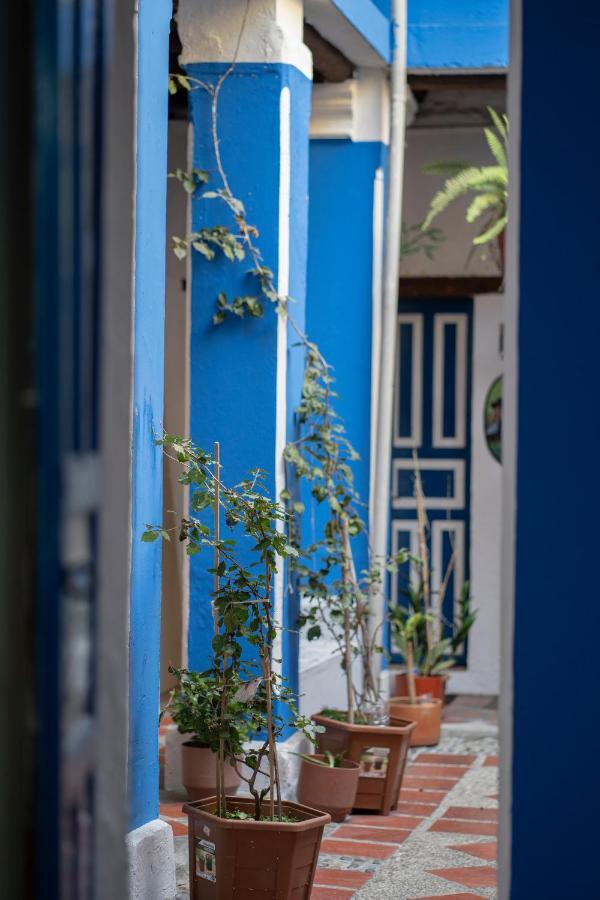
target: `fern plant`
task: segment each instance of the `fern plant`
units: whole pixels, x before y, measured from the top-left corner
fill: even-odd
[[[424,166],[422,170],[425,174],[443,175],[447,177],[443,188],[436,193],[431,202],[428,214],[422,226],[423,230],[428,229],[435,218],[453,202],[463,196],[472,193],[476,193],[466,212],[466,219],[470,224],[484,217],[479,232],[473,240],[473,245],[482,245],[490,242],[499,236],[505,229],[508,219],[508,163],[507,156],[509,125],[507,115],[500,116],[492,107],[487,108],[494,127],[484,127],[484,134],[490,151],[494,159],[494,164],[483,166],[476,166],[463,161],[451,161],[435,163]]]

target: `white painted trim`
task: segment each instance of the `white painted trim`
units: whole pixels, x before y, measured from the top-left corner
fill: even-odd
[[[310,124],[310,139],[355,139],[355,99],[356,83],[353,79],[337,83],[330,83],[314,84],[312,90],[312,102]]]
[[[466,351],[467,347],[467,315],[463,313],[456,314],[436,314],[434,322],[434,342],[433,363],[434,367],[433,390],[433,446],[437,448],[446,448],[461,449],[465,447],[466,437],[466,409],[467,365]],[[455,380],[455,433],[453,437],[443,437],[443,427],[444,397],[445,392],[444,375],[445,351],[444,333],[445,325],[456,325]]]
[[[176,887],[176,874],[173,832],[170,825],[160,819],[154,819],[126,835],[125,840],[128,860],[129,890],[128,894],[129,900],[175,900],[177,892]],[[109,886],[105,883],[105,892]]]
[[[410,532],[410,546],[407,548],[413,557],[419,558],[419,550],[418,525],[417,519],[393,519],[391,522],[391,551],[393,555],[400,549],[398,545],[398,534],[401,532]],[[393,604],[398,604],[398,594],[397,573],[393,573],[391,580],[391,599]],[[416,583],[417,569],[416,564],[411,564],[411,583]]]
[[[376,442],[377,400],[379,387],[379,363],[381,343],[381,316],[383,265],[384,200],[384,171],[380,166],[375,173],[373,188],[372,245],[373,264],[372,271],[372,337],[371,370],[370,449],[370,464],[369,497],[373,497],[374,491]],[[369,532],[373,529],[372,514],[372,505],[369,501]]]
[[[386,70],[371,68],[358,68],[355,74],[355,119],[354,140],[358,142],[380,142],[388,146],[390,137],[390,93],[388,76]]]
[[[517,391],[519,367],[518,337],[520,235],[520,172],[521,116],[522,38],[522,0],[511,0],[510,15],[510,70],[508,78],[508,113],[510,122],[509,163],[510,192],[509,197],[509,222],[507,230],[504,310],[505,316],[504,344],[503,423],[503,496],[502,574],[501,595],[502,608],[501,629],[501,680],[499,710],[500,749],[499,834],[498,865],[498,900],[509,900],[511,892],[513,715],[513,659],[515,584],[515,557],[517,458],[517,420],[518,410]]]
[[[387,68],[387,64],[368,42],[362,34],[338,8],[334,0],[304,0],[304,14],[306,21],[314,27],[326,39],[342,52],[354,65],[373,67]],[[385,19],[383,14],[371,1],[369,13],[371,17]]]
[[[295,67],[308,78],[312,80],[312,55],[303,42],[303,0],[253,0],[247,7],[246,0],[180,0],[177,16],[178,29],[182,45],[182,51],[179,58],[181,65],[193,63],[230,63],[235,57],[238,63],[287,64]],[[245,24],[238,47],[238,42],[245,17]]]
[[[423,385],[423,316],[419,314],[398,314],[397,339],[396,344],[397,348],[395,374],[394,434],[393,443],[394,448],[417,448],[421,446],[422,440],[422,407]],[[399,433],[400,423],[400,354],[401,350],[400,329],[403,324],[413,325],[412,340],[411,412],[411,435],[407,437],[401,437]]]
[[[278,262],[277,289],[279,296],[286,297],[289,293],[290,241],[291,149],[291,96],[289,87],[285,86],[280,93],[280,168],[278,222]],[[275,440],[275,494],[278,499],[285,486],[285,464],[283,455],[287,439],[286,427],[287,421],[287,318],[279,314],[277,321],[276,411]],[[275,621],[279,626],[272,650],[273,670],[277,675],[282,673],[282,644],[283,602],[285,582],[282,562],[274,577],[273,600],[273,613]],[[284,532],[284,522],[277,522],[277,531]]]
[[[460,610],[459,606],[464,579],[465,561],[465,523],[460,520],[436,519],[431,522],[431,576],[432,600],[439,592],[445,572],[443,565],[443,534],[454,534],[455,563],[453,572],[454,600],[454,620],[458,621]]]
[[[339,83],[314,84],[312,91],[312,105],[310,125],[310,137],[314,139],[349,139],[355,142],[379,142],[388,145],[390,125],[389,85],[386,70],[364,68],[358,70],[353,78]]]
[[[452,471],[454,475],[454,491],[452,495],[434,496],[427,494],[425,501],[426,508],[436,510],[461,510],[465,508],[465,465],[464,460],[454,459],[435,459],[419,458],[415,461],[411,458],[394,459],[392,463],[392,485],[393,493],[392,508],[397,509],[417,509],[416,499],[413,494],[400,496],[397,492],[397,474],[401,471],[413,471],[418,468],[420,472],[428,470],[441,471]]]

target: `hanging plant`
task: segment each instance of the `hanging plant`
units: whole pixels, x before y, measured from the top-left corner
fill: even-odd
[[[506,115],[500,116],[493,108],[488,107],[493,126],[483,129],[487,144],[495,162],[485,166],[475,166],[465,161],[450,161],[433,163],[423,167],[422,171],[427,174],[448,176],[444,185],[434,196],[422,228],[427,230],[437,216],[458,199],[469,194],[476,194],[466,211],[466,222],[472,223],[482,220],[479,231],[473,239],[473,244],[477,246],[490,243],[502,234],[508,222],[508,137],[509,123]]]

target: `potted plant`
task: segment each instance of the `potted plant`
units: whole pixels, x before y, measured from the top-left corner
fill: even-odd
[[[411,735],[411,746],[436,745],[440,738],[442,713],[442,700],[429,694],[417,695],[413,661],[415,635],[419,626],[426,625],[431,621],[431,617],[417,611],[400,622],[395,620],[396,637],[401,636],[407,665],[408,696],[393,697],[389,702],[390,720],[395,721],[396,717],[413,721],[416,726]]]
[[[339,822],[343,821],[355,805],[360,769],[359,763],[344,758],[344,753],[334,754],[327,751],[325,753],[312,755],[300,754],[302,760],[300,770],[297,792],[299,802],[307,806],[320,809],[330,814],[332,821]]]
[[[393,636],[397,647],[405,660],[406,673],[396,676],[395,695],[389,702],[390,716],[413,720],[418,724],[411,737],[411,745],[431,745],[439,742],[447,670],[455,665],[457,655],[475,621],[476,612],[471,609],[471,598],[468,581],[462,587],[460,619],[450,626],[444,619],[443,610],[444,602],[452,574],[455,570],[456,557],[454,548],[439,588],[434,592],[427,539],[428,524],[426,512],[426,502],[417,457],[414,453],[414,490],[417,515],[417,527],[419,555],[410,557],[409,563],[417,569],[417,587],[409,584],[406,592],[409,600],[408,607],[390,606],[390,618]]]
[[[204,551],[212,553],[214,637],[212,663],[205,674],[217,690],[220,702],[206,704],[206,732],[217,745],[217,795],[186,804],[184,810],[188,813],[191,896],[197,900],[230,900],[242,884],[245,892],[309,900],[324,826],[331,820],[328,814],[282,799],[276,741],[290,724],[314,742],[313,723],[295,713],[291,693],[272,665],[273,644],[279,627],[272,617],[271,586],[280,561],[295,553],[281,527],[288,516],[281,505],[267,497],[262,473],[257,470],[234,489],[222,484],[217,444],[214,458],[185,439],[167,435],[158,442],[183,468],[180,482],[191,486],[190,509],[195,515],[183,518],[173,529],[148,525],[143,540],[167,539],[176,531],[192,556]],[[220,538],[220,510],[228,526],[240,533],[247,553],[253,557],[252,564],[238,562],[235,540]],[[250,796],[228,795],[224,768],[229,761],[247,785]],[[254,745],[240,755],[240,735],[247,732]],[[206,510],[213,509],[213,528],[206,522]]]
[[[217,787],[217,759],[219,744],[218,733],[215,729],[216,712],[221,702],[220,688],[210,671],[200,673],[170,666],[169,670],[178,682],[178,686],[172,690],[169,701],[163,712],[168,709],[180,733],[188,737],[181,747],[182,781],[191,800],[197,800],[215,795]],[[231,720],[231,750],[237,758],[242,756],[244,743],[248,738],[248,728],[243,717],[244,705],[231,699],[228,704],[227,713]],[[228,794],[235,793],[240,783],[240,776],[230,761],[226,759],[223,772],[225,789]]]
[[[497,241],[502,264],[504,260],[504,233],[508,220],[508,118],[488,107],[494,128],[484,128],[484,134],[494,163],[484,166],[475,166],[465,161],[451,161],[434,163],[424,166],[422,171],[427,174],[447,176],[444,186],[433,196],[428,214],[422,225],[424,230],[429,229],[434,219],[454,201],[467,194],[476,194],[466,211],[466,219],[470,224],[483,217],[482,226],[473,240],[475,247]]]
[[[351,463],[358,458],[346,436],[344,425],[331,406],[333,377],[315,345],[308,347],[302,398],[297,414],[300,431],[298,439],[286,447],[285,458],[298,476],[308,482],[312,499],[322,510],[322,529],[320,539],[308,547],[302,546],[300,521],[292,538],[297,551],[292,564],[303,607],[299,625],[307,628],[307,639],[316,640],[325,632],[333,638],[339,650],[340,662],[346,685],[346,708],[342,710],[323,710],[312,718],[321,728],[317,738],[318,753],[341,753],[361,766],[355,807],[387,814],[397,802],[413,723],[399,721],[391,728],[376,675],[376,658],[382,651],[380,635],[383,622],[375,620],[373,598],[383,592],[383,571],[394,569],[409,556],[403,549],[392,559],[383,560],[369,559],[369,568],[357,576],[352,544],[370,545],[359,511],[363,505],[354,487]],[[387,761],[376,770],[372,764],[372,750]]]

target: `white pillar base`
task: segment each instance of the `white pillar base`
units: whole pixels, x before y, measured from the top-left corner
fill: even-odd
[[[176,877],[173,832],[168,824],[159,819],[155,819],[127,834],[126,838],[129,884],[129,900],[176,900]]]

